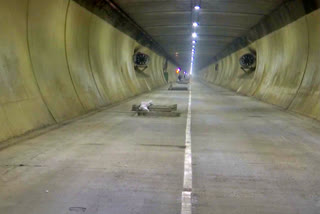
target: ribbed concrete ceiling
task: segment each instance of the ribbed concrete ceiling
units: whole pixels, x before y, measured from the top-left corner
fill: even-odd
[[[253,26],[259,22],[262,18],[280,5],[285,0],[203,0],[200,2],[201,8],[199,18],[200,25],[197,29],[198,34],[195,58],[195,68],[203,66],[208,63],[215,55],[221,51],[236,38],[244,34]],[[192,11],[194,5],[200,3],[190,0],[114,0],[115,3],[124,11],[172,56],[186,69],[190,66],[192,34],[192,22],[194,18]]]

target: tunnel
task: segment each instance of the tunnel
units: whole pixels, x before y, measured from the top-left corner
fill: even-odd
[[[0,0],[0,214],[250,214],[320,214],[320,0],[90,0]]]

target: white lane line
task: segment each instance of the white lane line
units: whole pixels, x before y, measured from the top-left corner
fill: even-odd
[[[181,214],[191,214],[192,212],[192,162],[191,141],[191,100],[192,96],[191,87],[191,83],[190,85],[189,92],[188,111],[187,115],[186,132],[185,143],[186,149],[185,147],[184,168],[184,173],[183,190],[181,198]]]
[[[191,192],[187,192],[183,191],[182,194],[182,199],[181,210],[181,214],[192,214],[192,209],[191,194],[192,194]]]

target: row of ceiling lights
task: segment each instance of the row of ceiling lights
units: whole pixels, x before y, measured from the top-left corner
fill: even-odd
[[[196,30],[196,29],[199,25],[198,20],[199,15],[200,7],[199,5],[195,5],[193,9],[195,11],[193,11],[195,15],[194,14],[192,22],[193,21],[192,25],[193,29],[192,38],[193,38],[192,43],[191,60],[190,70],[190,74],[192,74],[194,61],[195,49],[197,41],[196,39],[198,36]]]

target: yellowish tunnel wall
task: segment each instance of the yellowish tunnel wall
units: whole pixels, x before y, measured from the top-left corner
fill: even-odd
[[[230,55],[200,71],[201,78],[208,82],[237,91],[238,93],[249,96],[253,96],[261,100],[304,115],[320,120],[320,36],[320,9],[312,13],[307,15],[275,32],[272,33],[256,41],[249,46]],[[241,69],[239,63],[239,58],[244,54],[249,52],[249,49],[254,49],[257,53],[257,66],[255,72],[249,75],[244,73]]]
[[[0,141],[22,134],[29,131],[76,117],[103,106],[123,100],[166,84],[163,73],[163,66],[166,59],[143,47],[134,40],[116,29],[109,24],[72,1],[66,0],[0,0],[1,25],[0,45]],[[135,49],[142,49],[152,58],[149,68],[145,71],[150,77],[137,76],[133,66],[132,57]],[[174,75],[174,69],[168,69],[170,76]]]

